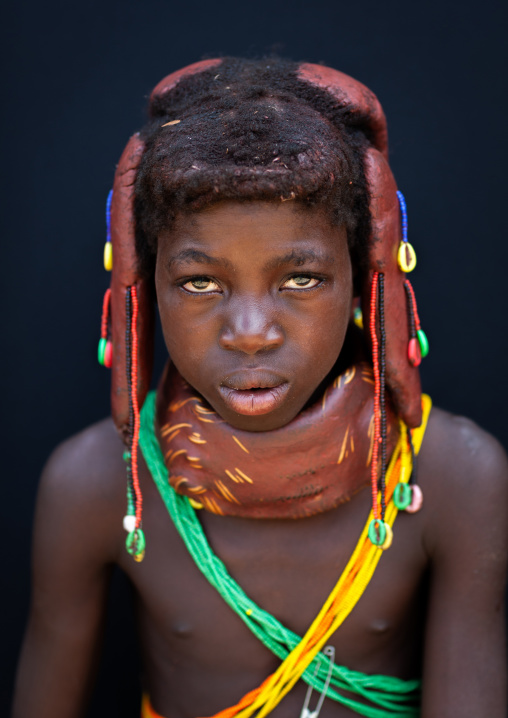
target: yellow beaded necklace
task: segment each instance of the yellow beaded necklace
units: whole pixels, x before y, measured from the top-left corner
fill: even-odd
[[[374,514],[371,511],[357,545],[345,569],[316,618],[301,641],[274,672],[257,688],[245,695],[236,705],[215,714],[212,718],[248,718],[256,713],[256,718],[262,718],[272,711],[292,688],[318,653],[355,607],[370,582],[384,549],[388,548],[392,541],[385,542],[382,548],[371,543],[367,533]],[[394,490],[399,483],[407,483],[411,474],[411,455],[408,446],[406,425],[401,420],[399,440],[391,458],[386,475],[387,508],[385,521],[391,528],[399,511],[392,500]],[[421,426],[412,431],[413,444],[415,453],[419,453],[431,407],[430,397],[422,394],[423,420]]]

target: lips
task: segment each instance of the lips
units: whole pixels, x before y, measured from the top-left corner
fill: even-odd
[[[270,413],[279,407],[283,402],[289,390],[289,383],[281,377],[269,372],[257,371],[259,372],[244,372],[226,377],[218,388],[224,402],[230,409],[239,414],[254,416]]]

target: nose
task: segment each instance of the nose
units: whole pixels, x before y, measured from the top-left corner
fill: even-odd
[[[245,300],[234,303],[229,309],[227,317],[225,317],[219,338],[221,348],[232,351],[236,351],[251,355],[276,349],[284,343],[284,332],[268,307],[263,307],[261,302],[253,300],[249,301]]]

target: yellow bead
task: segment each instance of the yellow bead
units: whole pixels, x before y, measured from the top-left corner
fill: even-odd
[[[392,545],[393,537],[393,532],[392,528],[389,524],[385,523],[386,533],[386,537],[381,547],[384,550],[388,549]]]
[[[417,261],[416,256],[415,250],[409,242],[401,242],[399,246],[398,253],[398,264],[401,270],[406,273],[413,271],[416,266]]]
[[[250,614],[251,616],[253,612],[252,609],[247,609],[246,611],[246,615],[250,616]]]
[[[112,271],[113,265],[113,257],[112,242],[106,241],[104,248],[104,267],[106,271]]]

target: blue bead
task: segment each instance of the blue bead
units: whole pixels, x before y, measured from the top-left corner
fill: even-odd
[[[113,190],[111,189],[108,194],[106,205],[106,217],[107,237],[107,241],[110,242],[111,240],[111,206],[112,202]]]
[[[401,214],[402,236],[402,242],[408,242],[407,231],[408,227],[407,218],[407,209],[405,199],[403,193],[397,190],[397,197],[398,197]]]

